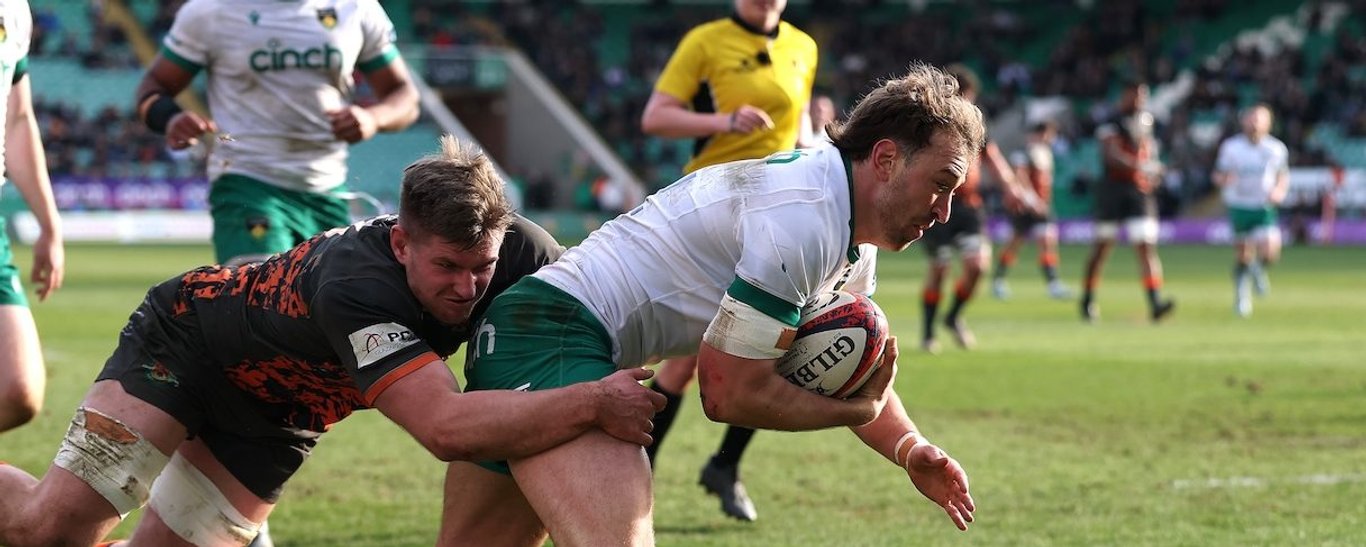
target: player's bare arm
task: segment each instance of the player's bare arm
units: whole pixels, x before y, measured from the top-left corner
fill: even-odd
[[[1041,201],[1024,182],[1028,178],[1018,177],[995,142],[988,141],[982,152],[983,163],[992,173],[1001,184],[1006,195],[1027,207],[1035,213],[1041,214],[1045,212],[1041,206]]]
[[[190,111],[182,111],[173,98],[189,86],[195,74],[158,53],[139,83],[135,96],[138,116],[150,129],[165,134],[167,145],[173,149],[183,149],[197,144],[200,137],[206,133],[215,133],[219,130],[213,120]]]
[[[888,390],[889,400],[877,418],[868,424],[850,428],[864,443],[890,461],[903,468],[918,491],[931,501],[940,506],[959,529],[966,530],[968,524],[974,520],[975,505],[969,492],[968,478],[961,465],[941,449],[929,442],[910,419],[900,399],[892,390]]]
[[[816,394],[794,385],[775,372],[776,359],[750,359],[734,356],[703,342],[698,354],[698,375],[704,409],[708,417],[715,421],[755,428],[800,431],[867,424],[879,414],[886,402],[885,393],[895,374],[894,367],[881,367],[855,395],[843,400]]]
[[[9,179],[13,181],[39,224],[40,234],[33,246],[33,263],[30,276],[40,300],[45,300],[52,292],[61,287],[64,273],[64,250],[62,240],[61,225],[49,179],[41,138],[32,106],[30,78],[26,75],[13,85],[8,100],[5,139],[5,165]]]
[[[1137,170],[1142,168],[1137,157],[1124,151],[1120,144],[1120,137],[1117,135],[1113,135],[1106,138],[1103,142],[1103,148],[1106,162],[1111,164],[1116,165],[1130,169]]]
[[[596,427],[621,440],[642,445],[650,444],[651,416],[664,405],[664,396],[639,385],[653,373],[639,368],[620,371],[601,380],[549,390],[530,392],[495,390],[461,393],[455,378],[442,360],[434,358],[431,362],[402,378],[383,391],[375,401],[375,407],[406,430],[436,457],[444,461],[513,459],[540,453],[573,439],[589,429]]]
[[[1271,203],[1277,205],[1281,204],[1288,195],[1289,185],[1289,174],[1288,169],[1283,169],[1277,175],[1276,181],[1268,197]]]
[[[399,56],[383,67],[368,73],[364,76],[379,98],[377,103],[364,107],[352,105],[328,113],[333,133],[339,139],[352,144],[370,139],[378,132],[394,132],[406,128],[416,121],[419,115],[419,94],[408,69]]]
[[[763,129],[772,129],[775,123],[766,112],[759,108],[749,105],[743,105],[732,112],[712,113],[701,113],[692,111],[681,99],[659,91],[654,91],[649,99],[642,115],[641,128],[645,134],[668,138],[701,137],[724,133],[746,133]]]
[[[799,119],[799,132],[796,144],[797,148],[808,148],[820,144],[816,140],[810,106],[809,100],[802,109]]]

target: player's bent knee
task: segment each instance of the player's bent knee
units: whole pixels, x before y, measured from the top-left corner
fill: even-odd
[[[260,523],[253,522],[241,514],[213,483],[210,479],[177,453],[171,459],[153,486],[151,494],[151,507],[165,525],[184,540],[200,545],[247,545],[254,539],[260,528]]]
[[[15,383],[4,390],[0,395],[0,431],[5,430],[23,425],[33,420],[41,410],[43,402],[41,389],[34,389],[25,383]]]
[[[53,463],[71,473],[83,481],[110,503],[121,518],[146,503],[150,486],[169,459],[140,434],[116,419],[90,408],[79,407],[74,416]]]

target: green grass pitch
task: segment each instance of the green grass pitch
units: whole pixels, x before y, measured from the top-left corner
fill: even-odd
[[[849,432],[759,433],[745,461],[743,475],[761,515],[753,525],[728,520],[694,482],[705,458],[719,443],[723,427],[706,421],[692,392],[660,459],[655,493],[657,538],[661,545],[1356,545],[1366,542],[1366,349],[1366,249],[1292,247],[1272,274],[1273,288],[1249,320],[1235,318],[1231,307],[1230,250],[1222,247],[1163,247],[1168,292],[1180,302],[1172,320],[1159,326],[1148,325],[1131,251],[1116,249],[1099,294],[1103,322],[1088,327],[1079,322],[1075,303],[1048,300],[1028,249],[1011,275],[1014,299],[998,303],[983,286],[966,316],[981,343],[975,352],[959,351],[944,335],[945,353],[929,357],[916,352],[923,254],[917,250],[881,258],[878,300],[904,344],[897,387],[924,432],[961,461],[971,475],[978,519],[968,533],[957,532],[939,510],[921,498],[898,469],[865,449]],[[431,545],[438,525],[442,466],[376,412],[361,412],[334,428],[288,489],[271,522],[278,546]],[[113,347],[118,331],[149,285],[211,258],[207,247],[69,246],[67,286],[48,303],[34,304],[50,374],[46,407],[37,422],[0,437],[0,457],[34,473],[45,469],[79,399]],[[1085,249],[1070,246],[1062,253],[1064,278],[1075,287]],[[28,265],[27,249],[17,250],[21,269]]]

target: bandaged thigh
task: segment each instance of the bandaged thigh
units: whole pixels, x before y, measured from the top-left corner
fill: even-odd
[[[122,518],[146,503],[152,483],[169,459],[141,435],[116,419],[89,408],[79,407],[52,463],[78,477],[108,501]]]
[[[183,539],[196,545],[205,546],[230,544],[237,545],[247,545],[255,538],[261,525],[244,517],[208,478],[179,454],[175,454],[153,486],[151,494],[151,506],[165,525]]]

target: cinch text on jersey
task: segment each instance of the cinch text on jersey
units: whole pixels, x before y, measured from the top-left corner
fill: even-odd
[[[263,72],[293,68],[324,69],[339,68],[342,63],[342,51],[330,44],[309,48],[301,51],[293,48],[279,49],[279,41],[271,40],[268,45],[268,49],[256,49],[250,55],[250,67],[257,72]]]

